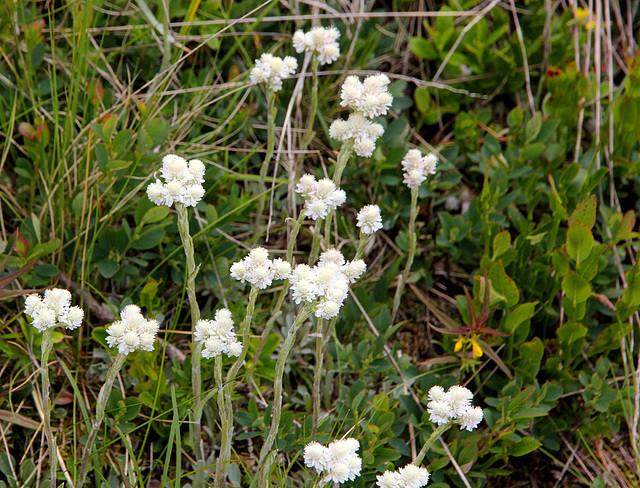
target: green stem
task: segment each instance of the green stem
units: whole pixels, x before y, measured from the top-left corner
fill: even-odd
[[[305,150],[312,140],[314,135],[313,128],[315,120],[318,102],[318,78],[317,74],[319,62],[316,54],[314,53],[312,63],[312,79],[311,100],[311,104],[308,116],[307,127],[304,139],[300,149]]]
[[[419,467],[423,459],[427,452],[435,441],[437,439],[447,430],[452,426],[452,423],[446,423],[438,426],[432,433],[429,438],[425,443],[416,458],[410,463]]]
[[[50,383],[48,365],[48,360],[53,348],[53,328],[47,328],[43,331],[41,349],[41,375],[43,400],[42,405],[44,420],[44,428],[49,450],[51,483],[52,488],[56,488],[57,454],[57,449],[56,440],[51,425],[51,411],[50,388]]]
[[[351,156],[353,152],[353,141],[344,142],[338,154],[336,162],[336,166],[332,180],[337,187],[339,187],[342,175],[347,163]]]
[[[232,396],[236,382],[235,378],[244,362],[250,346],[250,326],[255,308],[255,304],[260,290],[257,286],[252,285],[246,314],[239,331],[242,341],[242,352],[230,369],[226,378],[226,383],[222,383],[222,361],[220,356],[216,357],[215,369],[216,382],[218,389],[218,408],[220,413],[221,427],[221,441],[220,452],[216,467],[214,486],[218,488],[223,488],[227,476],[231,452],[231,446],[233,435],[233,413]]]
[[[301,309],[289,330],[281,349],[276,362],[274,388],[274,403],[272,408],[270,429],[261,449],[257,472],[257,478],[260,479],[264,477],[265,461],[277,436],[282,410],[283,379],[285,364],[293,345],[297,332],[306,319],[310,316],[313,311],[313,305],[307,304]]]
[[[193,342],[192,371],[192,387],[194,402],[193,411],[194,421],[190,432],[195,451],[196,463],[196,475],[194,483],[197,487],[204,483],[204,463],[205,459],[202,435],[202,407],[200,409],[202,381],[201,375],[202,343]],[[192,324],[192,333],[194,333],[196,325],[200,317],[200,311],[196,296],[195,281],[199,269],[195,263],[194,247],[192,238],[189,232],[189,224],[187,210],[183,204],[175,203],[178,217],[178,229],[184,249],[186,260],[186,270],[187,274],[186,287],[190,308]]]
[[[399,307],[401,298],[415,255],[417,242],[416,229],[416,221],[418,210],[417,202],[418,198],[418,193],[419,187],[411,188],[411,210],[409,226],[409,243],[410,247],[406,265],[404,270],[398,277],[398,281],[396,291],[394,298],[393,307],[391,317],[392,318],[391,323],[395,322],[396,317]]]
[[[264,210],[265,204],[266,181],[269,165],[273,156],[275,144],[275,119],[276,115],[275,100],[275,93],[271,90],[267,90],[267,148],[265,156],[259,172],[259,192],[258,211],[256,215],[256,224],[258,223]]]
[[[364,251],[371,235],[360,233],[360,237],[356,253],[354,259],[354,260],[363,258]]]
[[[309,265],[312,266],[317,261],[319,253],[321,238],[321,234],[320,229],[322,225],[323,219],[319,218],[315,222],[314,231],[311,250],[309,260]],[[327,218],[331,218],[331,211],[327,217]]]
[[[312,437],[316,438],[319,421],[320,409],[320,384],[324,371],[324,356],[326,352],[328,344],[334,328],[337,321],[337,317],[330,320],[324,328],[325,321],[320,318],[320,322],[323,326],[320,332],[321,336],[317,338],[316,347],[316,363],[314,371],[313,387],[312,392],[312,414],[313,418]]]
[[[118,353],[108,371],[105,382],[100,391],[96,404],[96,415],[93,423],[92,428],[85,445],[80,472],[76,488],[81,488],[85,481],[89,464],[88,462],[97,434],[104,419],[107,401],[112,388],[113,383],[118,373],[124,364],[128,355]]]

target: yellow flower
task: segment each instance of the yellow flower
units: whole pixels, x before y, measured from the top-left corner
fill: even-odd
[[[480,346],[477,342],[477,337],[474,333],[471,338],[472,350],[472,355],[474,359],[483,355],[483,352]]]
[[[582,8],[577,8],[576,11],[576,17],[577,19],[581,19],[585,17],[588,17],[590,13],[589,10]]]
[[[454,348],[454,352],[459,352],[462,348],[464,343],[464,339],[461,335],[460,337],[456,342]]]

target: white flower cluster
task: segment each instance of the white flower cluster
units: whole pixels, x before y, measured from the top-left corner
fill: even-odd
[[[332,442],[326,447],[317,442],[311,442],[305,447],[304,454],[304,459],[306,466],[314,468],[326,477],[321,482],[326,483],[330,481],[334,483],[342,483],[348,480],[353,481],[356,477],[360,475],[362,461],[357,452],[360,446],[358,441],[353,438],[347,438],[338,440]]]
[[[362,234],[369,235],[374,234],[375,232],[383,227],[380,209],[379,205],[368,205],[363,207],[357,215],[357,222],[356,226],[360,228]]]
[[[483,418],[483,410],[479,407],[475,407],[471,405],[473,395],[471,391],[464,387],[456,385],[451,387],[446,393],[442,387],[438,386],[432,387],[429,391],[429,397],[430,401],[427,405],[427,410],[430,415],[430,421],[440,425],[455,421],[460,424],[461,430],[465,429],[471,431],[476,428]]]
[[[141,313],[141,309],[135,305],[128,305],[120,313],[121,320],[112,323],[107,329],[108,336],[106,339],[107,344],[111,347],[117,346],[119,353],[124,354],[128,354],[135,351],[153,351],[156,337],[159,327],[158,321],[153,319],[149,320],[145,319]]]
[[[283,59],[268,53],[263,53],[259,59],[255,61],[255,67],[251,69],[250,79],[252,83],[265,83],[268,88],[274,92],[281,90],[282,86],[282,80],[288,78],[294,74],[297,68],[297,62],[295,58],[287,56]]]
[[[287,278],[291,271],[291,265],[287,262],[279,258],[273,260],[269,259],[268,251],[260,246],[251,251],[247,256],[240,261],[233,264],[230,268],[230,275],[243,283],[247,281],[261,289],[264,289],[271,285],[274,279],[279,280]]]
[[[304,215],[315,220],[326,217],[330,211],[334,210],[346,201],[346,193],[342,190],[336,187],[335,183],[327,178],[317,181],[313,175],[305,174],[300,179],[296,187],[296,192],[301,194],[305,200],[304,211]]]
[[[354,112],[349,115],[348,120],[337,119],[331,125],[329,129],[329,136],[334,139],[345,142],[352,141],[356,155],[363,157],[370,157],[375,149],[375,144],[378,138],[384,133],[384,129],[381,124],[372,122],[359,112]]]
[[[194,206],[201,200],[204,195],[205,191],[202,185],[204,181],[205,165],[202,161],[195,159],[188,162],[183,158],[174,154],[170,154],[163,157],[162,161],[163,165],[160,172],[165,181],[164,184],[158,179],[147,187],[147,193],[150,200],[157,205],[162,205],[171,206],[175,203],[181,203],[187,206]]]
[[[340,33],[337,28],[333,26],[328,28],[318,26],[305,33],[301,30],[296,31],[293,37],[293,45],[297,53],[301,53],[305,51],[316,54],[321,65],[330,64],[337,60],[340,54],[340,49],[337,41],[340,37]]]
[[[381,488],[420,488],[428,484],[430,474],[426,468],[419,467],[412,464],[409,464],[397,471],[387,471],[382,475],[377,476],[377,486]]]
[[[341,88],[341,106],[349,108],[355,112],[358,112],[369,118],[373,118],[382,115],[386,115],[389,108],[394,100],[387,88],[390,83],[389,78],[383,74],[367,76],[363,82],[355,75],[347,77]]]
[[[44,298],[37,294],[28,295],[25,300],[25,313],[31,317],[31,324],[41,332],[48,328],[52,328],[59,325],[69,329],[74,329],[80,326],[84,316],[84,312],[80,307],[74,306],[70,306],[71,298],[71,293],[65,289],[51,289],[45,291]]]
[[[429,154],[423,157],[419,149],[410,149],[407,153],[402,161],[403,174],[404,178],[403,183],[407,184],[409,188],[413,189],[418,186],[427,179],[427,175],[436,173],[436,168],[438,161],[437,157],[432,153]]]
[[[215,312],[215,320],[199,320],[196,325],[194,336],[195,341],[203,343],[204,347],[202,351],[202,356],[207,359],[217,356],[224,353],[230,356],[239,356],[242,351],[242,343],[238,341],[233,328],[233,322],[231,313],[228,309],[224,308]]]
[[[318,262],[313,268],[305,264],[298,264],[289,277],[293,298],[296,304],[303,302],[312,303],[319,299],[315,309],[315,316],[327,319],[337,316],[348,294],[349,284],[355,282],[366,270],[366,264],[360,259],[346,262],[341,252],[333,248],[322,253]]]

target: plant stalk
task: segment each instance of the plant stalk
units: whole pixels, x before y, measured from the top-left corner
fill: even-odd
[[[311,142],[315,133],[314,134],[313,128],[315,120],[318,102],[318,76],[317,74],[319,62],[316,54],[314,53],[312,63],[312,79],[311,100],[311,104],[308,116],[307,126],[304,139],[300,149],[305,150]]]
[[[113,383],[118,373],[124,364],[128,355],[118,353],[108,371],[105,382],[100,391],[96,404],[96,415],[84,450],[80,472],[75,488],[81,488],[85,481],[89,464],[89,459],[97,434],[104,419],[107,401],[112,388]]]
[[[411,210],[409,226],[409,252],[406,265],[404,270],[398,277],[398,281],[393,303],[393,307],[391,317],[391,324],[395,323],[396,316],[400,305],[401,298],[415,255],[417,243],[416,228],[416,221],[418,210],[417,200],[419,187],[411,188]]]
[[[267,147],[265,157],[261,166],[259,174],[259,190],[258,211],[256,215],[256,233],[258,233],[258,224],[265,207],[266,180],[270,163],[273,156],[275,144],[275,120],[276,116],[275,97],[273,90],[267,90]]]
[[[204,483],[204,465],[205,459],[202,435],[202,408],[200,408],[202,383],[201,372],[202,344],[198,342],[193,342],[192,371],[192,387],[194,402],[193,411],[194,421],[190,432],[195,451],[196,463],[194,485],[199,486]],[[200,317],[200,311],[196,296],[195,285],[195,279],[199,269],[195,264],[194,247],[192,238],[189,232],[189,224],[187,210],[183,204],[175,203],[178,217],[178,226],[180,237],[185,251],[187,276],[186,283],[186,289],[189,302],[192,324],[192,333],[194,333],[196,325]]]
[[[44,419],[44,428],[49,450],[51,483],[51,488],[56,488],[57,454],[57,446],[55,437],[51,425],[51,411],[50,388],[50,383],[48,365],[48,360],[53,348],[53,328],[48,328],[43,331],[41,349],[41,374],[43,401],[42,404]]]
[[[282,408],[283,379],[285,364],[293,345],[297,332],[306,319],[311,315],[314,307],[310,304],[306,304],[300,311],[290,329],[280,351],[276,362],[274,388],[274,402],[271,414],[271,423],[269,431],[261,449],[257,472],[257,478],[261,484],[266,476],[265,469],[265,461],[276,439],[280,421]],[[258,486],[267,486],[265,483]]]
[[[452,426],[452,423],[446,423],[438,426],[432,433],[427,441],[426,441],[421,450],[411,464],[419,466],[427,452],[435,441],[437,439],[446,431]]]
[[[328,323],[324,320],[320,319],[320,323],[322,324],[321,337],[318,337],[316,343],[316,363],[314,373],[312,392],[312,415],[313,419],[312,428],[312,438],[317,437],[317,433],[320,413],[320,384],[324,370],[324,356],[326,352],[328,344],[334,328],[337,321],[337,317],[333,317]]]

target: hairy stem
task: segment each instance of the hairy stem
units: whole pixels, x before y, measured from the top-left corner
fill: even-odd
[[[327,324],[324,320],[319,320],[322,325],[322,329],[316,343],[316,362],[314,372],[312,395],[312,415],[313,419],[312,430],[312,437],[316,438],[319,421],[320,409],[320,385],[324,371],[324,356],[326,352],[328,344],[334,328],[337,321],[337,317],[333,317]]]
[[[308,118],[306,131],[304,139],[300,149],[304,150],[308,147],[312,140],[314,135],[313,128],[315,120],[318,102],[318,78],[317,74],[319,62],[316,54],[314,53],[312,63],[312,78],[311,103]]]
[[[419,466],[427,452],[435,441],[437,439],[447,430],[453,425],[451,423],[447,423],[438,426],[432,433],[427,441],[426,441],[421,450],[411,464]]]
[[[44,418],[44,428],[49,450],[51,483],[52,488],[56,488],[57,454],[57,449],[56,440],[51,425],[51,412],[50,385],[48,365],[48,360],[53,348],[53,328],[48,328],[43,331],[41,349],[41,371],[42,391],[43,399],[42,406]]]
[[[404,270],[398,277],[398,281],[396,291],[394,298],[393,307],[391,317],[392,317],[391,324],[395,322],[396,317],[400,304],[401,298],[415,255],[417,242],[416,229],[416,221],[418,210],[417,202],[418,198],[418,187],[416,187],[411,189],[411,210],[409,226],[409,252],[406,265]]]
[[[89,464],[89,459],[97,434],[104,419],[107,401],[112,388],[113,383],[118,373],[124,364],[128,355],[118,353],[108,371],[105,382],[100,391],[96,404],[96,413],[92,428],[85,445],[80,472],[75,488],[81,488],[85,481]]]
[[[197,487],[204,482],[204,464],[205,458],[202,437],[202,408],[200,408],[202,383],[201,372],[201,357],[202,344],[198,342],[193,342],[192,373],[192,388],[194,401],[193,412],[194,420],[190,434],[195,449],[196,465],[196,474],[194,482]],[[178,227],[186,258],[186,270],[187,274],[186,289],[189,302],[192,324],[192,333],[194,333],[196,325],[200,317],[200,311],[197,301],[195,287],[195,281],[199,267],[196,267],[195,261],[193,240],[189,232],[189,224],[187,210],[183,204],[175,203],[178,217]]]
[[[282,408],[283,379],[285,364],[293,345],[297,332],[306,319],[310,316],[313,310],[312,305],[307,304],[300,311],[290,329],[280,351],[276,362],[274,388],[274,403],[272,408],[271,423],[269,431],[260,452],[257,474],[257,479],[263,478],[265,465],[265,461],[276,439],[280,421]]]
[[[275,93],[271,90],[267,90],[267,147],[265,157],[261,166],[259,174],[259,184],[258,186],[260,195],[258,202],[258,211],[256,215],[256,224],[258,224],[265,207],[266,180],[270,163],[273,156],[275,144],[275,119],[276,115],[275,98]],[[256,225],[256,229],[258,229],[259,225]]]

